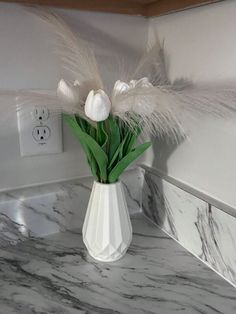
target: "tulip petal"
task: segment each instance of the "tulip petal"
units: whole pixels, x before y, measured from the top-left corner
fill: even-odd
[[[118,80],[114,85],[113,92],[115,95],[123,93],[129,90],[130,88],[130,86],[126,83],[122,81]]]
[[[67,84],[62,78],[58,84],[57,93],[57,94],[60,99],[64,102],[72,104],[78,104],[79,100],[79,91],[78,86],[71,86],[68,84]]]
[[[87,117],[88,117],[93,121],[99,122],[102,121],[106,120],[109,116],[109,115],[111,108],[111,103],[109,98],[106,93],[102,90],[97,90],[95,93],[92,89],[92,91],[90,91],[87,97],[85,104],[85,113]]]

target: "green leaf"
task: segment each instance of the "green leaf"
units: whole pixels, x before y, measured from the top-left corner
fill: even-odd
[[[128,154],[131,151],[136,140],[136,136],[131,132],[129,132],[129,136],[124,146],[123,152],[124,154],[124,156]]]
[[[98,142],[105,152],[107,151],[107,147],[109,138],[105,128],[105,123],[107,122],[103,121],[102,122],[98,122],[97,125],[97,138]]]
[[[103,121],[101,122],[97,122],[97,141],[100,146],[102,146],[105,140],[105,136],[103,130]]]
[[[142,129],[138,128],[134,131],[128,131],[130,132],[130,136],[129,141],[127,141],[124,147],[124,156],[126,155],[132,150],[135,143],[141,132],[141,130]]]
[[[78,123],[82,130],[83,131],[87,133],[88,123],[88,122],[80,117],[81,116],[75,115],[75,119],[77,123]]]
[[[87,133],[88,134],[95,139],[96,133],[96,128],[91,124],[87,121],[79,116],[80,115],[75,115],[75,117],[76,121],[81,128],[83,132]]]
[[[80,143],[87,157],[87,161],[91,169],[92,175],[96,178],[94,179],[99,180],[98,175],[97,176],[98,169],[96,161],[93,156],[92,154],[86,145],[84,145],[80,140]]]
[[[110,115],[108,119],[110,132],[110,141],[109,150],[108,157],[109,155],[109,160],[111,160],[116,152],[120,144],[121,139],[120,138],[120,129],[118,125],[116,120]]]
[[[125,144],[129,142],[130,137],[130,133],[128,132],[127,132],[123,140],[121,146],[120,144],[119,159],[120,160],[127,154],[124,154],[124,146],[127,145]]]
[[[89,155],[88,151],[90,152],[96,161],[97,164],[99,169],[101,181],[105,183],[107,180],[107,172],[108,158],[106,154],[103,150],[93,138],[88,134],[82,131],[81,127],[80,127],[75,118],[68,115],[64,114],[64,119],[65,121],[72,130],[75,135],[79,140],[89,160]]]
[[[114,155],[113,156],[113,157],[109,164],[108,169],[108,170],[112,169],[113,164],[115,163],[118,157],[119,157],[119,159],[122,159],[122,154],[124,145],[126,141],[126,136],[118,147]],[[121,155],[121,158],[120,157]]]
[[[96,128],[94,128],[91,124],[89,127],[88,133],[95,141],[96,139],[96,131],[97,133]]]
[[[129,153],[121,160],[119,161],[110,173],[108,177],[108,181],[109,183],[113,183],[117,181],[122,172],[136,159],[148,148],[151,146],[151,142],[147,142],[140,145],[134,149]]]
[[[96,180],[97,181],[99,181],[99,178],[97,173],[98,171],[98,167],[96,161],[91,153],[89,152],[90,153],[86,153],[87,157],[87,161],[89,165],[93,176]],[[83,147],[84,151],[86,150]]]

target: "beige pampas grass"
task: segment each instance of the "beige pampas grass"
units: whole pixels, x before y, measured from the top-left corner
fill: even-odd
[[[157,37],[156,42],[150,47],[147,50],[138,63],[132,74],[129,75],[129,79],[139,79],[146,76],[154,86],[148,87],[143,87],[137,86],[125,92],[111,96],[112,100],[112,114],[118,117],[131,127],[135,127],[136,122],[139,121],[144,133],[150,133],[154,135],[161,135],[166,134],[177,140],[185,134],[186,128],[183,117],[184,115],[194,119],[201,114],[207,114],[214,115],[218,117],[228,117],[234,113],[236,106],[236,90],[234,86],[228,87],[206,87],[195,87],[189,84],[175,85],[170,85],[168,79],[164,54],[164,50]],[[71,31],[60,18],[50,13],[40,14],[40,17],[49,25],[59,39],[59,43],[57,52],[64,66],[73,76],[72,80],[78,80],[83,86],[87,85],[86,90],[103,88],[102,80],[96,64],[96,59],[88,43],[76,36]],[[68,108],[62,106],[64,111],[72,112]],[[113,58],[116,60],[117,56]]]
[[[144,86],[137,85],[123,92],[113,93],[109,95],[112,103],[112,109],[111,113],[123,121],[131,128],[135,128],[137,123],[142,127],[143,133],[162,136],[165,133],[176,141],[186,133],[187,126],[185,122],[187,117],[194,120],[201,115],[212,115],[227,118],[235,115],[236,105],[236,85],[224,86],[195,86],[189,83],[179,84],[170,84],[168,79],[163,46],[156,38],[156,42],[150,47],[137,64],[131,73],[127,76],[128,80],[138,80],[146,76],[151,84]],[[70,83],[79,82],[81,99],[77,105],[62,101],[54,92],[18,91],[0,91],[0,97],[8,96],[12,96],[17,100],[18,110],[22,110],[33,103],[36,104],[47,104],[50,110],[56,113],[61,112],[72,114],[77,114],[86,119],[84,112],[84,102],[90,90],[103,89],[102,73],[99,72],[95,55],[89,44],[78,36],[74,34],[61,18],[53,13],[34,10],[33,12],[48,26],[57,40],[56,53],[60,58],[62,66],[70,75]],[[114,62],[117,62],[117,54],[114,58]],[[119,60],[123,60],[122,55]]]
[[[64,69],[68,71],[71,77],[71,82],[76,80],[81,83],[84,90],[85,95],[92,89],[103,89],[103,84],[98,68],[96,59],[93,51],[89,44],[78,36],[75,35],[71,30],[59,16],[50,12],[38,10],[39,11],[34,11],[39,18],[47,25],[57,38],[56,50],[56,54],[60,57]]]
[[[135,88],[114,97],[112,103],[112,110],[113,114],[121,119],[131,127],[135,127],[134,121],[139,121],[143,128],[143,132],[147,134],[163,136],[165,134],[177,141],[184,136],[189,125],[189,119],[194,123],[195,119],[199,119],[206,115],[227,119],[235,118],[236,114],[236,88],[224,86],[187,86],[179,90],[170,84],[165,86],[141,87]]]

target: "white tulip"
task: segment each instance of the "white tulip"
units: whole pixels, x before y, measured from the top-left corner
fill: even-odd
[[[117,80],[114,85],[113,91],[114,95],[120,94],[129,90],[130,88],[129,84],[126,83],[122,81],[118,80]]]
[[[100,89],[96,91],[92,90],[91,90],[88,95],[86,100],[84,110],[85,108],[85,115],[93,121],[97,122],[106,120],[108,118],[111,108],[111,102],[109,98],[105,92]]]
[[[57,95],[63,102],[71,104],[78,104],[79,102],[80,97],[79,92],[79,85],[77,81],[75,81],[74,85],[73,85],[66,83],[62,78],[58,84],[57,93]]]
[[[129,84],[131,88],[138,87],[149,87],[153,86],[149,81],[147,77],[144,77],[138,80],[131,80]]]
[[[119,80],[115,82],[113,90],[113,95],[115,96],[123,93],[126,92],[131,89],[137,87],[151,87],[153,86],[149,81],[147,77],[145,77],[138,80],[132,80],[128,83],[124,82]]]

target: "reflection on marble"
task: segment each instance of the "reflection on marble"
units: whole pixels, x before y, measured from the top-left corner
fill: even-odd
[[[0,244],[8,238],[12,236],[12,240],[14,243],[14,234],[9,234],[9,230],[14,223],[18,226],[18,231],[24,236],[44,236],[62,231],[80,227],[82,225],[93,181],[92,177],[74,180],[23,189],[1,193],[0,196]],[[129,209],[131,214],[136,213],[141,211],[140,200],[141,175],[138,169],[126,172],[121,179],[123,183]],[[9,228],[5,228],[7,224]]]
[[[145,220],[142,214],[136,214],[132,219],[134,234],[133,241],[127,254],[122,260],[112,263],[98,263],[88,256],[81,239],[80,230],[68,231],[40,239],[32,238],[14,246],[10,245],[0,249],[0,314],[98,314],[171,314],[175,313],[188,314],[234,314],[236,310],[236,294],[234,288],[185,250],[153,224]]]
[[[143,211],[145,215],[158,225],[166,232],[174,238],[184,247],[202,260],[236,286],[236,218],[226,213],[219,209],[212,206],[206,202],[184,191],[170,183],[162,179],[152,172],[146,169],[144,176],[143,194],[142,201]]]

